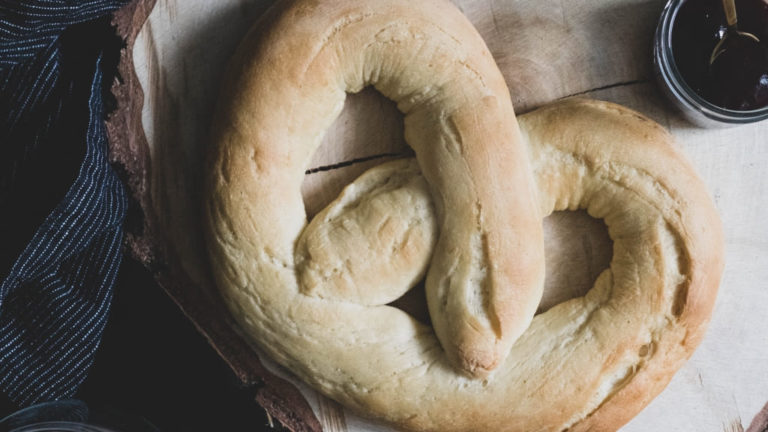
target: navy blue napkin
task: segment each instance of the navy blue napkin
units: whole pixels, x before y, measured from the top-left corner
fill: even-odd
[[[121,256],[122,224],[127,208],[127,194],[109,162],[104,115],[121,43],[109,23],[109,14],[121,6],[124,0],[0,0],[0,391],[20,406],[72,396],[85,378],[104,329]]]

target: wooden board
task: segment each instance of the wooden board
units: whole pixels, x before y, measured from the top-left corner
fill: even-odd
[[[662,394],[622,430],[631,432],[660,431],[743,431],[768,400],[768,254],[768,174],[768,123],[718,130],[701,130],[685,122],[662,98],[653,81],[651,62],[652,34],[663,5],[662,0],[454,0],[484,37],[506,78],[518,114],[555,100],[576,94],[620,103],[642,112],[670,129],[709,187],[722,217],[726,233],[726,268],[709,332],[700,348]],[[210,283],[197,217],[199,206],[201,156],[214,103],[226,61],[249,26],[273,0],[159,0],[133,47],[135,64],[145,95],[143,125],[151,149],[153,202],[159,221],[189,277],[199,283]],[[409,152],[402,138],[402,119],[393,105],[371,90],[349,97],[343,113],[328,133],[311,166],[319,171],[307,175],[303,189],[308,210],[312,214],[336,196],[345,184],[371,166]],[[548,274],[544,307],[586,291],[610,258],[610,244],[602,224],[582,214],[555,214],[545,221],[548,267],[559,270]],[[327,431],[383,431],[389,429],[354,416],[299,383],[300,388]],[[291,379],[288,373],[270,364],[270,368]]]

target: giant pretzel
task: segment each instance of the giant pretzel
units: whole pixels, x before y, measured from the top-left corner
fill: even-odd
[[[212,269],[223,296],[242,328],[262,350],[318,390],[365,415],[380,418],[410,430],[459,431],[601,431],[618,429],[659,393],[700,342],[714,302],[722,268],[722,233],[712,202],[690,165],[673,149],[670,136],[654,122],[618,105],[584,100],[562,101],[515,119],[507,87],[482,39],[461,13],[446,0],[298,0],[281,2],[249,33],[235,55],[214,124],[215,148],[209,164],[205,210]],[[300,189],[310,158],[343,106],[345,95],[369,85],[396,102],[405,116],[405,135],[417,158],[386,163],[363,174],[307,225]],[[541,219],[553,211],[580,208],[605,221],[614,244],[612,262],[585,297],[572,299],[533,317],[542,293],[544,261]],[[390,304],[425,276],[432,329]]]

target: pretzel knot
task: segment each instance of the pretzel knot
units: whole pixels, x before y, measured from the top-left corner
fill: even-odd
[[[722,232],[713,204],[690,165],[674,150],[671,137],[657,124],[623,107],[601,102],[570,99],[515,118],[506,84],[479,34],[455,7],[443,0],[298,0],[279,3],[250,31],[234,57],[214,122],[214,147],[207,174],[206,225],[213,274],[233,315],[255,344],[310,385],[351,408],[411,430],[463,431],[474,430],[545,431],[618,429],[659,393],[701,340],[712,309],[722,269]],[[342,108],[346,94],[370,85],[395,102],[405,116],[405,137],[417,156],[377,166],[346,187],[339,197],[307,224],[300,188],[311,156]],[[614,242],[613,260],[586,296],[566,301],[534,317],[542,292],[544,268],[542,218],[553,211],[580,208],[605,221]],[[432,329],[388,304],[409,290],[424,277]]]

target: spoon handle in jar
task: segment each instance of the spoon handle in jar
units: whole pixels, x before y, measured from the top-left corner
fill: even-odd
[[[735,28],[737,24],[737,15],[736,11],[735,0],[722,0],[722,2],[726,18],[727,24],[729,28]]]

